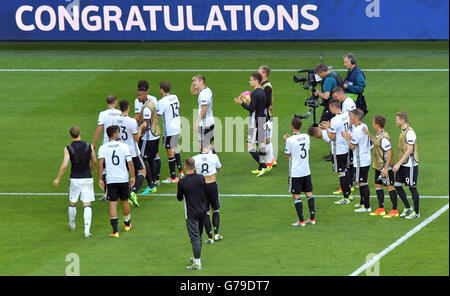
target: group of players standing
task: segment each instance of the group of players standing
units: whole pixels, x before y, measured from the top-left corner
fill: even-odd
[[[315,224],[315,208],[309,164],[309,158],[310,136],[314,138],[321,138],[331,145],[331,158],[333,165],[333,171],[337,173],[343,198],[334,203],[338,205],[350,204],[353,199],[352,194],[353,183],[358,182],[361,199],[355,206],[355,212],[362,213],[369,213],[373,216],[383,216],[383,218],[395,218],[399,217],[411,219],[420,217],[419,204],[419,194],[417,190],[418,164],[419,162],[416,135],[413,129],[408,125],[408,114],[402,111],[396,113],[395,120],[396,125],[402,130],[399,136],[397,162],[394,163],[391,140],[388,133],[384,128],[387,120],[382,116],[377,116],[373,118],[372,126],[376,133],[374,137],[369,131],[368,126],[361,121],[367,112],[365,101],[359,102],[363,109],[357,108],[354,100],[347,95],[348,79],[356,67],[356,63],[353,55],[349,54],[344,57],[344,63],[349,70],[345,83],[334,87],[327,92],[324,88],[325,80],[322,85],[322,92],[316,91],[315,95],[322,97],[326,104],[321,123],[316,127],[310,127],[307,134],[299,132],[303,122],[295,116],[291,125],[293,136],[287,134],[283,137],[286,142],[285,154],[290,160],[290,175],[289,184],[299,219],[292,226],[306,226],[306,224]],[[378,207],[373,213],[370,204],[370,192],[368,180],[370,165],[375,169],[375,187],[378,200]],[[336,77],[325,64],[318,64],[315,69],[315,73],[324,79],[332,76]],[[305,221],[303,214],[303,207],[300,197],[300,192],[305,192],[310,212],[310,218]],[[392,204],[392,210],[386,214],[384,203],[384,195],[383,186],[387,187]],[[413,201],[413,209],[409,203],[402,184],[408,185]],[[398,210],[397,199],[398,195],[406,208],[401,215]]]
[[[92,214],[90,203],[95,200],[94,195],[92,174],[97,162],[95,154],[95,145],[103,129],[103,144],[98,151],[98,173],[99,185],[106,193],[103,199],[110,201],[110,220],[113,231],[109,236],[119,238],[117,208],[119,199],[122,205],[125,231],[131,231],[130,204],[139,207],[136,194],[146,180],[148,185],[141,194],[155,193],[159,184],[161,164],[159,153],[160,128],[158,122],[163,116],[163,144],[167,152],[170,175],[163,183],[178,183],[178,200],[184,200],[187,226],[194,254],[188,269],[200,270],[201,233],[204,227],[208,236],[207,244],[224,238],[219,233],[219,213],[220,203],[215,174],[223,169],[213,147],[214,134],[213,95],[202,75],[192,77],[191,93],[198,95],[199,113],[194,129],[199,133],[200,154],[185,160],[186,177],[183,170],[180,154],[177,149],[181,130],[180,103],[176,95],[170,93],[171,84],[166,81],[160,82],[159,86],[162,97],[159,101],[148,93],[149,83],[144,80],[139,81],[134,118],[129,117],[130,107],[128,100],[119,101],[120,110],[116,110],[117,98],[114,94],[107,97],[108,109],[100,113],[97,127],[92,144],[82,141],[80,130],[76,125],[69,130],[74,142],[64,148],[64,159],[57,177],[53,182],[56,187],[70,160],[72,164],[70,179],[69,228],[75,230],[76,203],[81,196],[84,207],[85,237],[91,237],[90,229]],[[351,189],[355,181],[359,183],[361,200],[354,211],[388,218],[403,217],[408,219],[420,217],[419,208],[419,195],[417,191],[418,159],[416,136],[413,129],[408,124],[407,112],[397,112],[396,123],[402,130],[399,141],[398,163],[394,164],[391,141],[388,133],[384,129],[386,118],[376,115],[372,124],[377,136],[371,135],[366,124],[362,122],[365,112],[357,108],[353,99],[347,96],[344,88],[337,86],[332,89],[327,106],[331,115],[329,121],[322,121],[318,127],[310,127],[307,134],[301,132],[302,120],[295,116],[291,123],[292,135],[285,134],[285,155],[289,160],[289,189],[293,196],[298,219],[292,226],[316,225],[315,206],[309,161],[310,137],[321,138],[331,145],[333,169],[338,175],[344,197],[335,204],[348,204],[352,201]],[[268,173],[277,163],[275,159],[271,142],[272,132],[273,100],[272,87],[268,79],[271,69],[262,65],[257,72],[251,74],[249,84],[254,90],[243,94],[233,100],[251,113],[247,141],[248,151],[258,165],[258,169],[251,172],[260,177]],[[369,199],[368,173],[371,163],[375,171],[375,186],[379,204],[378,210],[372,212]],[[383,186],[387,186],[392,203],[392,211],[386,215],[384,208],[384,195]],[[306,194],[310,216],[308,220],[304,219],[301,196],[302,191]],[[408,185],[413,198],[414,210],[410,207],[402,183]],[[397,207],[397,193],[405,205],[405,209],[400,216]],[[353,159],[353,166],[348,165]]]

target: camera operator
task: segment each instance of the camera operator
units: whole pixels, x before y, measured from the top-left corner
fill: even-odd
[[[314,93],[315,96],[322,98],[324,108],[323,112],[321,116],[320,122],[326,121],[330,121],[334,116],[331,112],[329,108],[329,102],[332,98],[331,93],[333,89],[339,86],[344,87],[342,79],[339,75],[329,69],[327,65],[323,63],[319,63],[314,69],[314,73],[318,75],[322,80],[321,87],[323,91],[316,90]],[[324,156],[324,159],[331,161],[331,154]]]
[[[314,69],[314,73],[318,75],[322,80],[321,87],[323,91],[316,90],[314,93],[315,96],[322,98],[324,109],[320,121],[330,121],[334,115],[330,112],[329,107],[329,101],[332,99],[331,94],[332,90],[336,87],[339,86],[343,87],[343,82],[341,77],[337,74],[329,69],[328,66],[320,62]]]
[[[365,80],[365,76],[362,70],[356,65],[356,61],[355,57],[353,53],[347,53],[343,58],[344,62],[344,66],[348,69],[348,71],[344,80],[344,88],[346,92],[346,95],[354,100],[356,104],[356,107],[364,111],[364,115],[368,113],[367,107],[364,95],[364,92],[366,84]]]

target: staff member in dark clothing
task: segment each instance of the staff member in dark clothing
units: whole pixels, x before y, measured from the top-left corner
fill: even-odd
[[[81,133],[78,126],[74,126],[70,129],[70,133],[73,139],[72,143],[64,148],[64,158],[57,177],[53,182],[53,186],[58,186],[61,178],[65,172],[68,166],[69,160],[71,161],[71,169],[69,193],[69,206],[68,210],[69,220],[69,227],[72,231],[76,229],[75,222],[77,201],[81,197],[84,206],[85,238],[91,237],[90,228],[92,216],[91,202],[95,200],[94,194],[92,173],[97,161],[93,146],[90,144],[81,140]]]
[[[253,171],[259,178],[271,170],[267,166],[265,160],[266,151],[265,147],[266,141],[266,135],[265,126],[267,119],[266,115],[267,113],[267,99],[266,94],[261,87],[262,75],[256,72],[250,75],[249,85],[255,90],[251,93],[250,97],[241,95],[240,97],[234,99],[236,103],[241,105],[242,107],[250,112],[250,123],[248,131],[247,144],[248,151],[259,165],[258,169]],[[256,152],[256,144],[260,150]]]
[[[365,76],[362,70],[356,65],[356,61],[355,57],[353,53],[347,53],[343,58],[344,62],[344,66],[348,69],[348,71],[344,80],[344,88],[347,96],[351,98],[355,101],[356,107],[363,110],[364,114],[368,113],[367,107],[365,99],[364,92],[366,84],[365,80]]]
[[[203,175],[195,173],[195,160],[191,158],[187,158],[185,161],[185,170],[186,176],[178,182],[178,186],[177,199],[180,201],[184,200],[186,225],[189,236],[191,241],[194,257],[190,259],[192,265],[187,266],[187,270],[201,270],[202,268],[200,256],[201,256],[201,248],[202,244],[201,235],[201,230],[203,227],[203,222],[209,209],[209,204],[206,195],[206,183]]]

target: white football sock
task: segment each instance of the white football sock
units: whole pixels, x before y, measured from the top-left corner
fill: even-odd
[[[90,206],[86,206],[85,208],[84,206],[84,217],[85,229],[85,233],[90,233],[90,229],[92,216],[92,210]]]
[[[73,226],[75,226],[76,208],[76,207],[69,206],[68,210],[69,220],[70,224]]]
[[[199,257],[198,259],[194,258],[194,262],[195,264],[200,266],[201,264],[201,260]]]
[[[266,162],[269,163],[271,163],[274,158],[273,157],[273,149],[272,142],[268,142],[270,143],[266,143],[266,146],[267,160]]]

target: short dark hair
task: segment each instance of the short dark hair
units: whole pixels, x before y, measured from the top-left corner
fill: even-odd
[[[407,123],[409,119],[408,113],[404,111],[400,111],[396,113],[396,116],[403,120]]]
[[[80,128],[77,126],[72,126],[70,130],[70,133],[73,139],[74,137],[74,139],[77,138],[80,134]]]
[[[129,107],[129,101],[127,100],[121,100],[119,103],[120,110],[123,112],[127,110]]]
[[[117,102],[117,95],[113,94],[109,94],[106,98],[106,101],[108,105],[113,104],[116,100]]]
[[[323,63],[319,63],[314,69],[314,73],[317,73],[315,74],[322,72],[328,71],[330,70],[328,66],[327,65]]]
[[[195,160],[192,158],[187,158],[185,161],[185,169],[194,170],[195,170]]]
[[[162,81],[159,83],[160,89],[162,89],[165,93],[169,93],[171,88],[171,86],[170,82],[166,81]]]
[[[311,126],[308,129],[308,135],[314,137],[318,132],[319,131],[320,131],[319,127]]]
[[[251,77],[256,80],[260,83],[262,82],[262,77],[260,73],[256,72],[255,72],[251,74]]]
[[[332,99],[329,103],[330,108],[332,106],[336,108],[341,109],[341,105],[340,101],[336,99]]]
[[[379,127],[384,128],[385,126],[386,121],[385,117],[381,116],[375,116],[373,120],[374,120],[374,121]]]
[[[115,125],[111,125],[113,126],[109,126],[106,130],[108,137],[110,138],[116,133],[120,130],[119,126]]]
[[[363,117],[364,117],[364,113],[361,109],[357,108],[350,111],[350,112],[360,120],[358,121],[362,121]]]
[[[300,130],[302,125],[302,122],[300,118],[296,117],[294,117],[291,122],[291,124],[295,130]]]
[[[146,80],[140,80],[138,83],[138,91],[148,91],[149,87],[149,82]]]
[[[264,65],[260,66],[259,69],[260,69],[268,76],[270,75],[270,71],[271,71],[269,67]]]
[[[338,86],[334,88],[333,88],[330,94],[333,95],[331,94],[338,93],[345,93],[343,88],[339,86]]]
[[[194,78],[198,80],[201,80],[204,84],[206,83],[206,79],[204,75],[199,74],[194,77]]]

